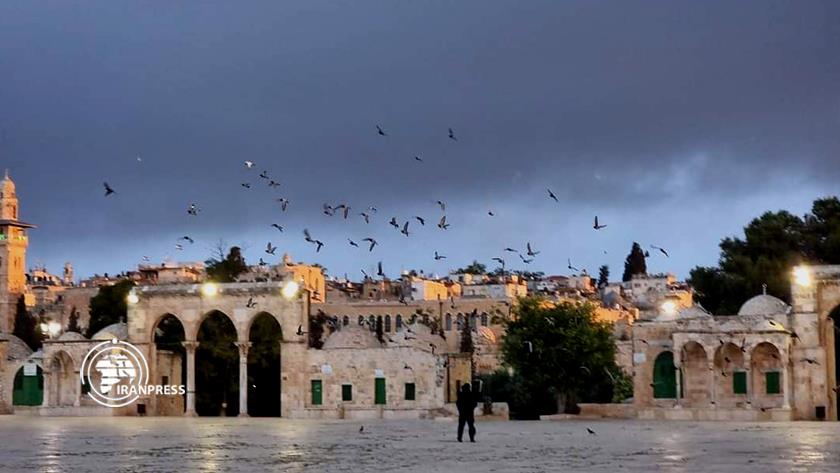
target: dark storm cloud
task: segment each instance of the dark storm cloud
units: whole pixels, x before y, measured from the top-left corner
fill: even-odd
[[[299,240],[304,225],[328,238],[329,248],[316,259],[341,272],[372,264],[370,255],[345,254],[344,239],[373,233],[383,239],[383,256],[399,267],[419,266],[440,271],[476,256],[487,260],[505,246],[531,239],[548,248],[539,268],[559,272],[569,254],[591,267],[606,261],[616,270],[632,239],[670,243],[685,250],[661,268],[684,272],[694,264],[714,262],[717,239],[738,229],[749,216],[780,206],[802,211],[809,200],[830,191],[840,174],[840,6],[835,2],[514,2],[285,2],[138,4],[3,3],[0,8],[0,155],[18,181],[25,217],[42,225],[33,234],[31,255],[54,266],[67,258],[92,272],[124,268],[146,253],[156,258],[171,252],[176,237],[191,233],[202,240],[180,258],[203,258],[216,238],[251,245],[253,260],[268,237],[311,261],[317,256]],[[347,201],[357,209],[374,204],[389,216],[435,215],[434,200],[449,201],[455,227],[445,238],[428,230],[407,241],[382,226],[343,225],[319,215],[321,203]],[[284,183],[280,191],[270,192],[240,165],[248,158]],[[594,213],[607,215],[610,233],[592,235],[587,228]],[[454,256],[444,264],[431,264],[418,256],[437,249]],[[281,215],[270,199],[277,193],[294,201],[289,214]],[[205,209],[199,219],[186,219],[186,205],[194,201]],[[117,198],[101,198],[103,179],[117,187]],[[267,227],[272,220],[285,224],[288,234],[280,238]],[[495,221],[482,220],[487,207],[504,209]],[[544,196],[550,186],[563,202],[555,207]],[[692,221],[687,215],[712,215],[713,223]],[[446,138],[447,127],[455,128],[457,143]],[[375,125],[382,124],[389,137],[376,136]],[[255,185],[249,192],[238,186],[248,179]]]

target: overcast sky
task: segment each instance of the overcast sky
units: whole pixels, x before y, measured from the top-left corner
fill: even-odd
[[[715,264],[721,237],[739,234],[745,222],[766,210],[807,211],[813,199],[837,192],[840,177],[840,1],[706,1],[306,1],[296,2],[0,2],[0,166],[9,167],[21,200],[21,219],[39,225],[31,234],[27,266],[43,263],[57,273],[65,261],[74,262],[79,276],[134,268],[145,254],[157,263],[167,256],[179,261],[205,260],[218,240],[245,247],[247,260],[276,262],[285,250],[297,260],[322,263],[332,275],[358,277],[381,260],[390,276],[410,267],[441,274],[453,267],[504,255],[510,269],[527,267],[504,247],[523,248],[528,240],[541,254],[526,268],[565,275],[567,260],[592,272],[607,263],[618,278],[632,241],[666,247],[672,257],[651,256],[648,269],[686,275],[693,266]],[[321,214],[321,204],[348,203],[353,209],[349,221]],[[407,238],[386,224],[392,216],[402,222],[416,214],[428,219],[425,227],[412,220]],[[369,235],[381,242],[372,254],[348,245]],[[319,254],[302,238],[303,227],[327,245]],[[434,226],[441,214],[435,200],[445,200],[449,231]],[[356,214],[372,204],[380,210],[369,226]],[[273,190],[257,175],[264,170],[282,185]],[[184,234],[196,240],[179,252],[174,246]],[[274,258],[262,252],[268,240],[280,248]],[[105,199],[101,182],[108,181],[118,193]],[[292,201],[286,214],[273,199],[281,196]],[[591,228],[594,215],[609,226],[597,232]],[[192,201],[203,210],[194,218],[185,212]],[[551,188],[561,202],[550,201],[545,188]],[[448,139],[447,128],[454,128],[458,141]],[[270,227],[272,222],[285,226],[284,234]],[[449,259],[434,261],[435,249]],[[377,123],[389,136],[378,136]],[[246,170],[244,160],[258,163]]]

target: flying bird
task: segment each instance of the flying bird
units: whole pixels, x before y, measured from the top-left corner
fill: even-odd
[[[392,217],[392,218],[389,222],[390,225],[397,229],[399,229],[399,225],[396,219],[396,217]]]
[[[180,244],[176,244],[175,247],[176,250],[181,251],[183,250],[183,246]]]
[[[364,218],[366,224],[369,224],[370,220],[370,215],[364,212],[358,214]]]
[[[491,259],[494,261],[496,261],[500,263],[503,269],[505,267],[505,263],[504,259],[503,259],[499,257],[495,257]]]
[[[440,207],[442,212],[445,212],[446,210],[446,206],[445,202],[441,201],[442,200],[437,200],[436,202],[439,206]]]
[[[244,165],[249,169],[253,168],[255,164],[253,161],[247,160],[245,162],[244,160]]]
[[[370,243],[369,248],[369,252],[371,252],[378,242],[374,239],[369,237],[368,238],[364,238],[362,241],[368,242]]]
[[[194,241],[191,237],[187,236],[182,236],[184,237],[179,238],[179,240],[186,241],[193,245]]]
[[[281,209],[284,213],[287,209],[287,207],[290,202],[288,199],[284,198],[279,198],[275,200],[281,204]]]
[[[380,126],[381,125],[376,125],[377,133],[381,136],[388,136],[383,130]]]
[[[415,160],[419,162],[423,162],[423,159],[418,156],[414,156],[414,160]]]
[[[415,216],[415,219],[423,226],[425,226],[425,219],[421,217],[417,216]]]
[[[251,184],[246,182],[247,183],[241,183],[241,186],[244,188],[249,189],[251,188]]]
[[[377,266],[377,275],[383,277],[385,276],[382,265],[382,262],[380,261]]]
[[[110,195],[115,194],[115,192],[111,186],[106,182],[103,182],[103,184],[105,191],[105,195],[106,197]]]
[[[508,252],[519,253],[518,250],[508,247],[507,247],[503,249],[505,250],[503,251]]]
[[[592,435],[597,435],[595,431],[588,427],[586,429],[589,434]]]
[[[188,208],[187,212],[189,215],[196,216],[200,210],[195,203],[191,203]]]
[[[263,259],[261,256],[259,259],[258,265],[262,267],[267,265],[267,264]]]
[[[532,257],[537,255],[541,252],[537,251],[535,251],[533,250],[531,245],[529,241],[526,245],[527,252],[525,253],[529,256],[533,256]]]
[[[550,190],[552,189],[547,189],[548,194],[550,198],[559,203],[559,201],[555,194]]]
[[[532,258],[528,258],[526,259],[523,255],[519,254],[520,259],[526,264],[529,264],[535,260]]]
[[[450,225],[446,223],[446,217],[444,214],[437,225],[440,228],[445,230],[449,228]]]
[[[355,247],[359,247],[359,245],[351,239],[348,238],[348,241],[351,246]]]
[[[277,248],[276,246],[273,246],[271,242],[268,242],[265,251],[265,253],[269,254],[274,255]]]
[[[456,141],[457,141],[457,139],[452,128],[449,128],[448,131],[448,137],[453,140]]]
[[[572,266],[570,259],[571,258],[567,258],[567,265],[569,270],[575,271],[579,272],[580,270],[577,268]]]
[[[493,217],[494,216],[495,216],[494,212],[491,210],[487,212],[489,216]]]
[[[434,258],[435,260],[439,260],[446,259],[446,256],[442,255],[440,255],[436,250],[434,253]]]
[[[265,179],[269,179],[269,177],[267,173],[267,171],[263,170],[259,175],[260,178]]]
[[[402,230],[399,232],[407,236],[409,236],[409,230],[408,232],[409,223],[410,222],[406,221],[403,226]]]
[[[601,225],[600,226],[599,221],[597,214],[594,219],[594,223],[593,227],[595,230],[599,230],[606,227],[608,225]]]
[[[299,325],[297,330],[296,333],[297,336],[301,336],[307,333],[302,330],[302,325]]]
[[[252,308],[256,307],[257,304],[250,296],[246,304],[246,308]]]
[[[664,255],[667,257],[669,257],[669,255],[667,251],[663,248],[654,245],[650,245],[651,248],[659,251]]]
[[[269,187],[279,187],[281,184],[278,182],[274,180],[270,180],[269,183]]]
[[[281,232],[285,231],[284,230],[283,226],[280,225],[276,223],[272,223],[271,226],[271,227],[275,228]]]

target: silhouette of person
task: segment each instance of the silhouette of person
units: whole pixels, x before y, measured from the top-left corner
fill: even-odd
[[[468,432],[471,442],[475,442],[475,438],[476,430],[474,424],[474,411],[477,405],[477,402],[473,394],[470,383],[465,383],[458,394],[456,404],[459,415],[458,423],[457,440],[462,443],[464,426],[468,423]]]

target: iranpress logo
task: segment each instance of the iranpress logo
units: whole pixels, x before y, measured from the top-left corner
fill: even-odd
[[[88,387],[88,395],[99,404],[108,407],[124,407],[136,401],[142,396],[151,395],[184,395],[186,391],[184,385],[150,385],[148,364],[144,355],[136,346],[124,341],[113,339],[94,346],[85,357],[80,368],[80,378],[83,385]]]

